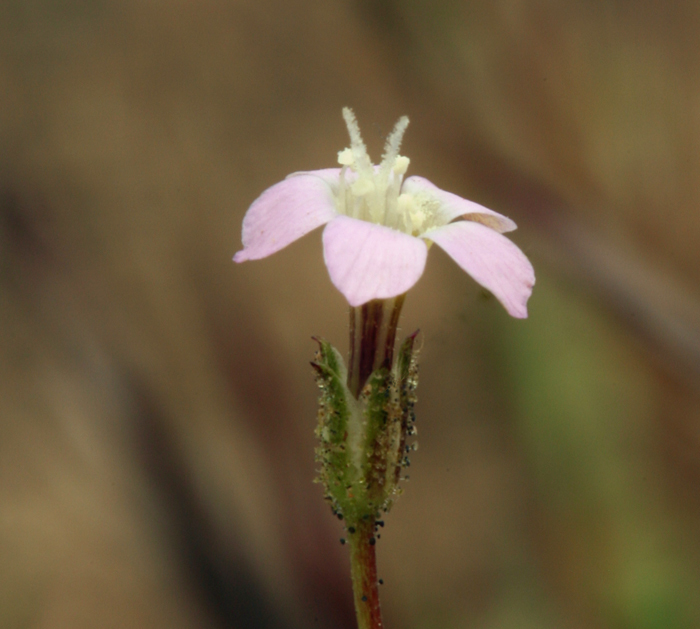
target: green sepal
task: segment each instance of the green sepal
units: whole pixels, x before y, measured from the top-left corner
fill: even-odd
[[[365,480],[366,498],[366,510],[373,513],[384,507],[387,496],[387,490],[391,491],[386,482],[387,460],[387,454],[391,447],[391,430],[389,430],[393,414],[392,401],[394,386],[394,378],[387,368],[380,368],[371,374],[360,396],[360,402],[364,410],[365,423],[365,436],[362,457],[362,475]]]
[[[316,372],[318,385],[321,391],[319,402],[318,421],[316,432],[320,444],[316,451],[316,457],[321,466],[318,479],[324,486],[327,497],[337,511],[342,512],[347,508],[346,501],[348,486],[352,486],[358,475],[350,463],[347,443],[350,406],[354,401],[346,385],[347,372],[342,358],[335,348],[322,339],[315,339],[319,344],[319,349],[312,365]]]
[[[387,511],[400,491],[401,469],[408,465],[406,439],[410,435],[415,434],[414,421],[415,390],[417,383],[417,366],[414,334],[403,342],[392,369],[380,368],[371,374],[356,401],[347,386],[347,371],[341,356],[328,342],[318,339],[319,348],[313,365],[321,391],[316,434],[320,441],[316,458],[321,465],[318,478],[335,513],[340,514],[350,523],[371,517],[378,517],[379,511]]]
[[[417,357],[418,351],[415,346],[418,330],[405,339],[401,346],[396,363],[398,406],[399,419],[401,426],[401,439],[398,445],[397,455],[397,464],[395,468],[395,481],[398,485],[401,468],[410,466],[408,450],[414,450],[418,447],[416,442],[407,448],[407,437],[413,437],[418,433],[415,424],[415,405],[417,398],[416,391],[418,383],[418,370]]]

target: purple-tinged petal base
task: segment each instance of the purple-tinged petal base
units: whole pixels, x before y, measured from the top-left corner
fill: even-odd
[[[322,178],[311,174],[305,174],[286,179],[266,190],[250,207],[243,220],[242,239],[244,249],[236,253],[233,259],[238,262],[263,258],[277,252],[316,228],[328,222],[337,216],[333,193],[329,183]]]
[[[427,257],[427,245],[422,240],[384,226],[340,215],[328,224],[323,233],[324,257],[332,282],[346,298],[350,306],[356,307],[374,299],[384,299],[394,297],[407,291],[418,281],[424,270]]]
[[[439,246],[464,270],[480,284],[491,292],[503,305],[509,314],[517,318],[527,318],[527,302],[531,294],[535,279],[533,268],[528,259],[517,246],[504,236],[479,223],[468,221],[459,221],[428,232],[424,237],[433,241]]]

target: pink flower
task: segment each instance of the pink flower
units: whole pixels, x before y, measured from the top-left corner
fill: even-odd
[[[428,249],[433,242],[443,249],[457,264],[497,298],[512,317],[527,318],[527,304],[535,279],[532,266],[521,250],[502,234],[517,228],[512,220],[482,206],[440,189],[424,178],[414,176],[403,179],[410,161],[398,153],[402,137],[408,124],[406,116],[400,119],[387,140],[381,165],[372,166],[353,112],[346,107],[343,111],[352,146],[338,154],[339,168],[294,173],[265,191],[250,207],[243,221],[242,239],[244,248],[233,257],[236,262],[264,258],[280,250],[321,225],[326,225],[323,234],[324,259],[333,283],[353,307],[375,299],[387,299],[404,293],[416,283],[424,271]]]

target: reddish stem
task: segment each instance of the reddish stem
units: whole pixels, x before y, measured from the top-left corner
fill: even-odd
[[[355,528],[355,532],[349,535],[349,539],[351,554],[351,572],[358,629],[382,629],[383,626],[379,599],[375,545],[375,518],[360,519]]]

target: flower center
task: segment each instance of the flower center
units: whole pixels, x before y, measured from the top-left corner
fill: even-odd
[[[339,212],[351,217],[383,225],[413,235],[419,235],[428,227],[432,216],[429,199],[401,192],[402,181],[410,163],[409,158],[399,155],[400,144],[409,121],[405,116],[399,119],[386,142],[381,164],[377,166],[372,164],[361,136],[355,116],[351,109],[343,108],[343,114],[351,140],[351,146],[338,153],[338,161],[341,165],[340,186],[336,200]]]

